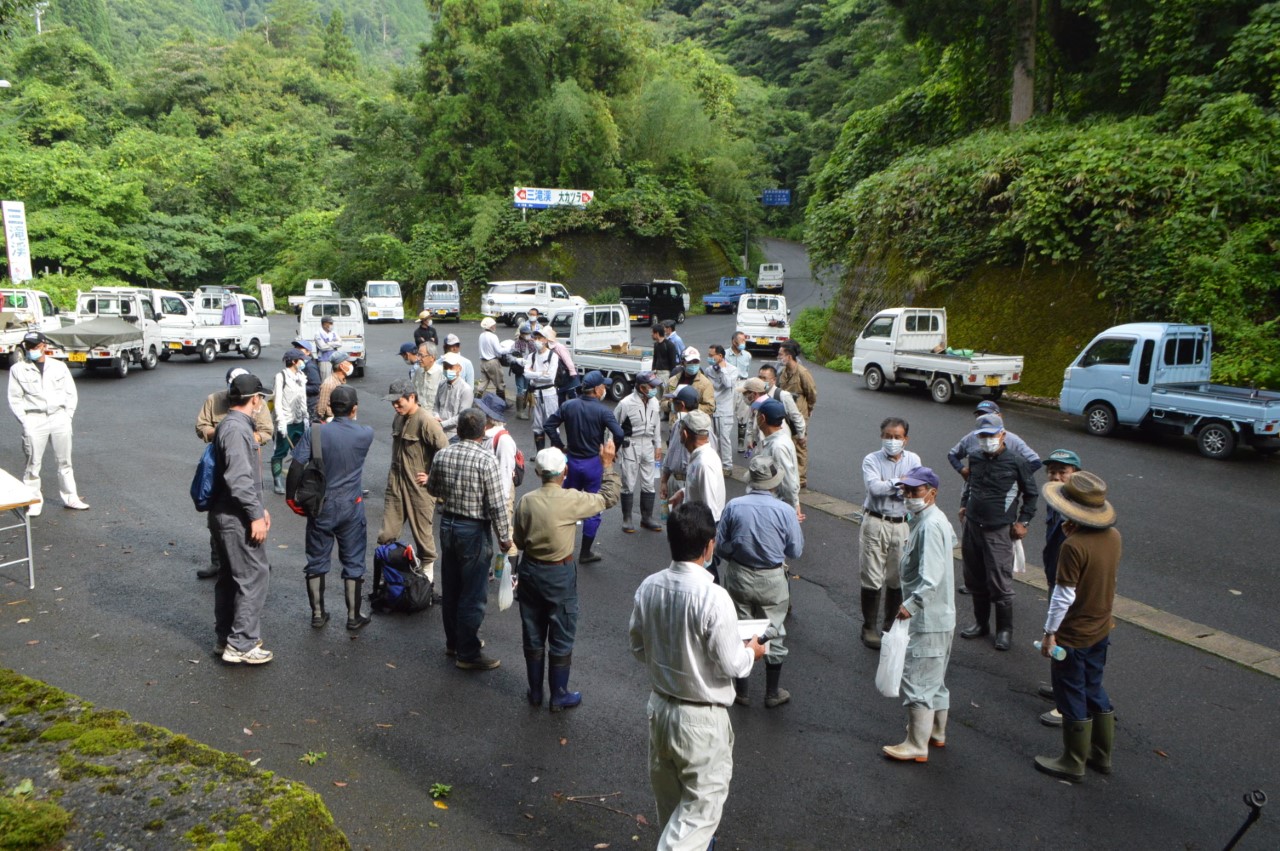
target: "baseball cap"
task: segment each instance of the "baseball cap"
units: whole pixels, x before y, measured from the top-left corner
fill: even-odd
[[[330,324],[334,324],[334,319],[330,316],[324,316],[321,320],[321,325]]]
[[[484,317],[480,323],[480,328],[487,330],[494,328],[496,325],[496,320],[491,317]]]
[[[989,400],[980,401],[975,407],[974,414],[1001,414],[1001,410],[995,402]]]
[[[461,357],[457,352],[448,352],[441,357],[442,363],[450,365],[459,366],[463,363]]]
[[[982,435],[987,435],[996,434],[1004,430],[1003,422],[1001,417],[993,414],[986,414],[978,418],[975,433]]]
[[[535,472],[541,475],[545,474],[558,475],[566,470],[567,459],[563,451],[555,447],[547,447],[537,452],[534,461]]]
[[[399,353],[402,357],[407,354],[415,354],[417,351],[417,346],[410,342],[404,342],[399,348]]]
[[[694,410],[690,412],[680,421],[683,428],[689,432],[698,435],[709,434],[712,427],[711,419],[709,415],[699,410]]]
[[[412,381],[405,379],[400,379],[391,383],[388,393],[384,396],[384,400],[390,402],[396,401],[411,394],[416,394],[416,388]]]
[[[233,378],[229,385],[228,400],[233,405],[242,404],[253,396],[261,396],[265,399],[272,399],[273,393],[267,390],[257,376],[247,372],[243,372]]]
[[[765,417],[766,423],[770,425],[781,425],[786,417],[785,406],[779,401],[772,399],[767,399],[757,406],[753,405],[756,410]]]
[[[534,336],[541,336],[550,341],[555,341],[557,338],[557,333],[554,328],[548,325],[540,327],[540,329],[534,332]]]
[[[585,375],[582,381],[582,387],[585,389],[591,389],[601,386],[611,386],[613,381],[598,370],[592,370]]]
[[[744,393],[749,392],[759,394],[765,393],[767,388],[763,380],[757,377],[753,377],[746,380],[743,384],[741,391]]]
[[[345,385],[341,385],[333,390],[330,396],[330,406],[334,416],[344,416],[350,413],[358,404],[358,396],[355,388]]]
[[[675,394],[666,394],[665,398],[669,398],[682,404],[686,410],[691,411],[696,410],[700,403],[700,398],[697,390],[690,385],[686,385],[681,387]]]
[[[445,339],[445,346],[461,345],[460,337],[453,333],[449,333]]]
[[[286,366],[292,365],[294,363],[305,360],[305,356],[298,351],[293,349],[286,351],[283,355],[283,361]]]
[[[684,349],[682,358],[686,362],[700,362],[701,358],[700,352],[696,347],[689,346]]]
[[[351,359],[347,353],[338,351],[334,353],[331,357],[330,363],[335,366],[341,363],[347,362]]]
[[[313,346],[312,342],[300,337],[293,340],[291,344],[296,348],[303,349],[308,352],[312,351]]]
[[[922,485],[927,485],[936,489],[940,484],[938,477],[931,468],[921,466],[913,468],[906,473],[899,481],[902,484],[912,487],[916,487]]]
[[[229,368],[225,376],[225,381],[229,389],[234,379],[238,376],[249,374],[248,370],[238,366]]]
[[[1082,464],[1078,454],[1070,450],[1064,449],[1056,449],[1047,456],[1044,460],[1044,464],[1055,463],[1072,466],[1078,470],[1082,469]]]
[[[635,385],[641,385],[656,386],[658,382],[657,379],[656,374],[650,371],[644,371],[636,374],[634,381]]]
[[[38,331],[31,331],[24,335],[23,342],[29,347],[33,347],[38,344],[47,343],[51,342],[47,336]]]

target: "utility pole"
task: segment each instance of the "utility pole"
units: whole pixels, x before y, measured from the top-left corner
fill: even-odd
[[[35,18],[35,22],[38,36],[42,34],[42,18],[49,5],[48,0],[41,0],[41,2],[36,3],[33,8]]]

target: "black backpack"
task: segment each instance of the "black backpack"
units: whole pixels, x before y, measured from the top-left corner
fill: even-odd
[[[369,597],[371,608],[380,613],[413,613],[427,609],[433,604],[433,585],[430,581],[412,570],[414,556],[412,548],[400,542],[392,542],[377,546],[374,555],[374,588]]]
[[[327,481],[323,466],[322,447],[320,437],[322,426],[312,425],[311,443],[312,455],[305,465],[295,463],[290,466],[286,484],[286,502],[296,514],[308,517],[316,517],[323,511],[326,495]]]

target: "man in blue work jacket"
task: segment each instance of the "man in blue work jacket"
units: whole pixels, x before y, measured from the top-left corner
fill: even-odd
[[[294,448],[294,463],[305,465],[312,458],[312,444],[318,443],[326,480],[324,505],[318,516],[308,517],[305,544],[307,559],[305,570],[307,591],[312,613],[312,628],[322,628],[329,619],[324,603],[325,582],[335,541],[341,563],[348,617],[346,627],[353,632],[370,623],[370,617],[361,614],[361,597],[367,540],[367,526],[362,497],[362,471],[375,434],[372,428],[356,424],[358,398],[355,388],[342,385],[335,388],[329,398],[334,420],[324,424],[315,424]]]
[[[605,406],[603,399],[613,381],[594,369],[583,378],[578,398],[568,401],[546,419],[545,430],[553,445],[565,451],[568,459],[568,467],[563,486],[591,493],[598,493],[602,483],[603,465],[600,456],[600,449],[605,440],[606,429],[617,448],[622,446],[624,434],[612,410]],[[600,561],[601,557],[593,552],[593,544],[602,520],[602,515],[598,514],[584,521],[580,563],[587,564]],[[562,422],[566,428],[567,445],[561,441],[558,429]]]

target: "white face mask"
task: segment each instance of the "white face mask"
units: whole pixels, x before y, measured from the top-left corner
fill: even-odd
[[[904,440],[894,439],[882,439],[882,446],[887,455],[894,457],[901,453],[905,444]]]
[[[983,437],[979,439],[980,447],[985,453],[995,454],[1000,450],[1001,444],[999,437]]]
[[[918,515],[928,507],[927,501],[923,498],[907,498],[904,500],[907,511],[914,515]]]

